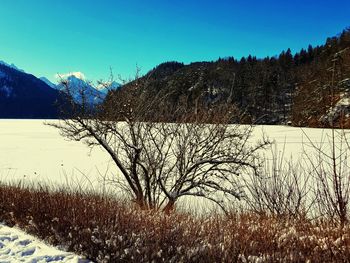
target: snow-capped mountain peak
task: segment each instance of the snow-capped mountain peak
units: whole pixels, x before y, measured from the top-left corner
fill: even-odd
[[[85,80],[85,75],[79,72],[74,72],[79,74],[63,74],[59,75],[60,79],[60,84],[57,85],[56,88],[64,92],[69,92],[70,94],[77,103],[82,103],[84,100],[88,104],[94,105],[95,104],[101,103],[104,99],[106,95],[102,92],[93,87],[92,84]]]
[[[84,74],[84,73],[78,71],[76,72],[72,72],[60,74],[56,74],[55,76],[58,81],[66,79],[70,77],[74,77],[81,80],[85,81],[86,79],[85,75]]]

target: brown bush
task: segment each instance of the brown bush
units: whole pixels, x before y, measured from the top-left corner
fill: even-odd
[[[199,218],[179,213],[167,214],[148,211],[143,211],[129,203],[122,204],[122,202],[111,198],[107,199],[93,194],[73,193],[58,190],[51,193],[48,188],[24,189],[18,186],[4,186],[0,187],[0,219],[9,225],[16,225],[54,245],[62,247],[70,251],[83,255],[96,262],[346,262],[350,256],[350,224],[340,228],[326,221],[317,220],[312,221],[305,218],[293,219],[279,218],[248,213],[244,214],[233,214],[226,216],[216,214]]]

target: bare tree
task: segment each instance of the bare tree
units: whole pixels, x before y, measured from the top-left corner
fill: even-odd
[[[71,115],[57,123],[52,125],[60,129],[62,135],[70,139],[78,141],[82,140],[91,147],[102,147],[109,155],[120,172],[114,179],[118,186],[126,192],[137,205],[145,209],[154,209],[169,212],[174,209],[175,204],[181,197],[190,196],[204,198],[215,203],[225,210],[226,205],[225,200],[232,198],[239,198],[243,197],[242,190],[237,183],[237,178],[250,174],[256,174],[259,166],[258,152],[268,143],[264,141],[255,145],[248,141],[253,128],[249,126],[230,125],[230,121],[236,112],[234,106],[228,106],[204,108],[194,110],[188,107],[187,97],[180,98],[175,106],[169,104],[169,99],[172,94],[158,92],[152,97],[147,94],[149,88],[147,78],[138,79],[126,85],[120,90],[110,93],[105,102],[96,109],[91,110],[83,104],[72,103],[68,109]]]
[[[264,164],[261,173],[257,176],[249,177],[244,180],[247,194],[245,200],[249,210],[253,211],[259,214],[266,214],[266,213],[278,216],[295,218],[306,215],[310,210],[313,204],[313,199],[311,195],[310,185],[311,183],[309,173],[303,169],[300,162],[291,158],[289,161],[285,159],[284,153],[284,149],[279,153],[278,153],[276,144],[275,148],[271,148],[271,155],[264,158]]]
[[[306,161],[310,172],[313,176],[314,182],[314,189],[316,198],[315,203],[320,215],[323,216],[327,216],[338,221],[343,225],[348,221],[349,213],[350,178],[349,172],[350,172],[348,161],[349,157],[349,149],[350,151],[347,135],[344,130],[337,130],[332,129],[330,134],[322,137],[320,143],[312,142],[310,138],[308,144],[309,150],[305,150]],[[316,153],[314,154],[308,153],[310,149]]]
[[[330,132],[326,137],[321,137],[321,142],[317,144],[309,139],[308,144],[311,149],[316,151],[316,155],[314,156],[305,152],[311,172],[314,176],[317,183],[315,191],[317,194],[317,204],[321,215],[327,215],[332,218],[336,218],[343,226],[349,219],[350,173],[348,161],[350,147],[346,130],[343,129],[344,119],[345,119],[344,108],[339,107],[336,103],[336,98],[340,92],[339,87],[344,80],[344,72],[349,66],[342,63],[344,57],[349,55],[349,48],[336,52],[332,61],[332,66],[327,70],[330,74],[328,87],[330,88],[330,99],[329,112],[326,116],[331,127]],[[337,126],[341,129],[336,130]]]

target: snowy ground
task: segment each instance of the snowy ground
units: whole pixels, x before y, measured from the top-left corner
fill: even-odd
[[[42,120],[0,120],[0,180],[7,181],[39,182],[51,185],[66,184],[82,185],[87,184],[86,187],[98,184],[99,174],[104,174],[106,168],[110,174],[116,171],[109,167],[109,161],[108,157],[105,153],[98,149],[91,152],[87,146],[79,142],[68,141],[61,137],[57,129],[44,125]]]
[[[35,238],[15,228],[11,228],[0,224],[0,262],[3,263],[27,262],[33,263],[56,262],[84,263],[89,261],[82,259],[75,255],[71,253],[64,252],[57,249],[49,246],[39,241]]]
[[[83,143],[68,141],[60,136],[57,129],[44,125],[42,120],[0,120],[0,180],[4,182],[14,181],[47,183],[51,185],[78,185],[88,188],[100,189],[103,184],[103,175],[112,175],[117,173],[106,154],[98,148],[91,152]],[[51,248],[20,231],[0,225],[0,263],[7,262],[82,262],[77,256]],[[261,139],[263,133],[276,143],[276,152],[284,152],[286,158],[292,156],[296,159],[301,157],[303,152],[308,151],[307,145],[309,140],[317,144],[326,143],[331,130],[313,129],[303,129],[284,126],[257,126],[254,131],[252,141]],[[191,201],[192,205],[198,206]]]
[[[109,178],[117,173],[107,154],[100,149],[96,148],[91,152],[87,146],[80,142],[68,141],[59,135],[59,131],[52,127],[43,124],[43,120],[0,120],[0,181],[8,181],[39,182],[54,185],[64,184],[77,185],[87,188],[101,189],[101,185],[103,185],[103,178],[107,175]],[[285,126],[257,126],[254,131],[252,140],[258,140],[262,138],[263,133],[276,143],[276,151],[280,152],[284,151],[284,155],[287,159],[291,156],[295,159],[299,158],[304,151],[310,151],[307,146],[309,139],[314,143],[318,144],[327,142],[330,130],[316,129],[304,129]]]

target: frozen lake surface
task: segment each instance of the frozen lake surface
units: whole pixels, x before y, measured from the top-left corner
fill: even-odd
[[[86,186],[93,185],[96,187],[102,180],[102,175],[107,174],[110,176],[117,173],[107,154],[97,147],[92,151],[85,145],[81,142],[69,141],[61,136],[58,130],[50,126],[44,125],[44,120],[0,120],[0,179],[3,181],[21,180],[25,182],[30,181],[48,183],[52,185],[66,184],[68,180],[69,184],[82,184]],[[286,126],[256,126],[253,135],[252,140],[258,140],[262,138],[263,131],[271,140],[276,142],[277,151],[281,151],[285,148],[284,156],[288,157],[291,155],[296,159],[300,157],[303,152],[303,143],[308,141],[307,136],[314,142],[319,143],[327,140],[330,130],[304,128],[303,129]],[[51,120],[49,122],[56,122]]]
[[[97,148],[93,152],[85,145],[81,142],[69,141],[64,138],[59,134],[59,130],[49,126],[45,125],[43,120],[0,120],[0,172],[1,180],[6,181],[19,180],[41,182],[57,185],[57,183],[66,183],[67,179],[71,182],[79,183],[80,180],[87,179],[96,180],[98,171],[103,172],[101,169],[108,167],[109,159],[105,153]]]

